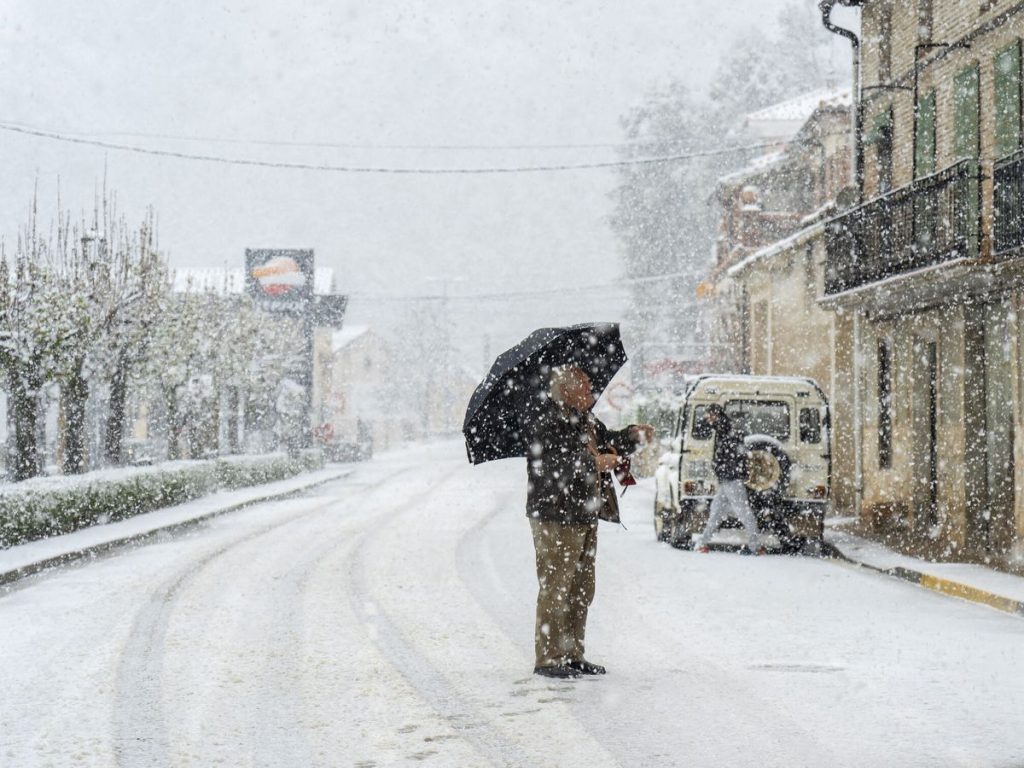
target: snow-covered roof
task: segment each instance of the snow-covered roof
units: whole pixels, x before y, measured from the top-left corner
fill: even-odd
[[[775,242],[754,252],[727,270],[728,276],[735,277],[755,263],[761,260],[766,259],[807,242],[823,232],[824,226],[822,221],[802,229],[783,239]]]
[[[245,292],[245,273],[243,268],[179,268],[172,271],[172,287],[175,292],[192,292],[201,293],[210,292],[220,295],[240,294]],[[334,272],[332,268],[321,267],[314,270],[314,294],[319,295],[334,295]]]
[[[332,337],[332,350],[337,351],[349,345],[365,334],[370,330],[369,326],[363,325],[354,325],[350,326],[346,326],[339,330],[333,332]]]
[[[775,390],[796,387],[815,386],[820,392],[820,387],[815,380],[809,377],[791,376],[735,374],[720,374],[708,373],[695,378],[690,384],[687,394],[689,396],[698,390],[702,390],[708,387],[719,388],[725,386],[740,388],[751,385]]]
[[[853,103],[850,88],[819,89],[763,108],[747,114],[745,120],[745,126],[747,133],[756,138],[768,141],[774,140],[784,142],[791,140],[816,110],[823,108],[849,106]]]
[[[778,121],[807,120],[816,109],[826,107],[833,107],[850,106],[853,102],[850,88],[834,88],[817,90],[763,108],[747,114],[746,121]]]
[[[789,146],[816,111],[824,108],[850,106],[852,102],[851,90],[847,88],[820,90],[793,98],[764,108],[748,114],[745,119],[745,131],[756,139],[770,143],[778,141],[778,148],[750,160],[746,166],[718,178],[719,184],[732,184],[785,163]]]

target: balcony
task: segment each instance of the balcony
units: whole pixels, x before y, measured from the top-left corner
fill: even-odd
[[[1024,247],[1024,150],[995,163],[993,172],[994,190],[993,254],[998,256]]]
[[[978,162],[965,159],[939,172],[868,202],[830,221],[826,226],[826,256],[825,295],[834,295],[893,277],[961,258],[977,256],[979,247],[981,186]]]

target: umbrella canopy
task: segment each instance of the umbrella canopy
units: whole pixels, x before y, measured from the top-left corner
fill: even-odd
[[[598,397],[627,359],[620,337],[618,325],[613,323],[592,323],[560,328],[540,328],[499,356],[470,399],[463,427],[469,461],[474,464],[502,458],[527,456],[529,425],[547,406],[547,393],[551,369],[565,365],[577,365],[589,375],[594,395]]]

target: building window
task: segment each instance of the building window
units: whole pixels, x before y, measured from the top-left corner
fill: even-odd
[[[976,63],[958,72],[954,79],[954,153],[957,160],[978,158],[980,149],[980,132],[979,128],[980,114],[979,89],[980,76],[979,67]]]
[[[1021,86],[1021,49],[1020,40],[996,53],[994,60],[995,139],[996,158],[1001,158],[1012,154],[1020,148],[1021,138],[1021,105],[1022,101]]]
[[[892,63],[892,7],[890,3],[886,2],[881,5],[879,20],[878,43],[878,76],[880,82],[886,82],[891,79]]]
[[[892,190],[893,182],[893,118],[891,108],[875,116],[872,129],[866,138],[865,143],[874,147],[875,153],[875,164],[877,179],[877,187],[876,194],[884,194]]]
[[[891,352],[888,342],[883,340],[878,343],[878,461],[879,469],[889,469],[892,465],[892,367]]]
[[[931,90],[919,99],[916,112],[915,153],[914,157],[915,169],[915,178],[935,173],[936,159],[936,95],[935,90]]]

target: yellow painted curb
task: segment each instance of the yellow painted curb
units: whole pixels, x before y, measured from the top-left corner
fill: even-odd
[[[1024,617],[1024,601],[1019,601],[964,584],[900,566],[885,568],[871,565],[849,556],[833,545],[833,549],[839,556],[837,560],[855,568],[864,568],[879,574],[891,577],[926,588],[932,591],[990,607],[994,609],[1020,617]]]
[[[931,575],[922,573],[918,583],[922,586],[934,591],[973,602],[983,604],[1001,611],[1018,615],[1024,615],[1024,606],[1021,602],[1008,598],[977,588]]]

